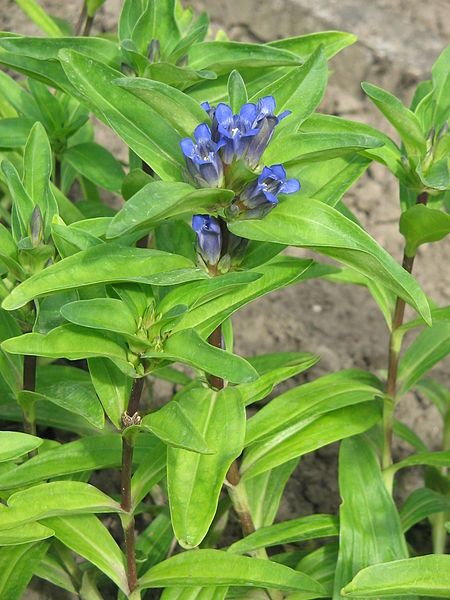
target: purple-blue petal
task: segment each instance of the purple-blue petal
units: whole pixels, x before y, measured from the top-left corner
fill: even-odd
[[[231,126],[233,118],[233,114],[231,108],[227,104],[223,103],[218,103],[215,113],[215,116],[219,124],[225,126]]]
[[[195,150],[195,146],[191,138],[186,138],[180,141],[180,146],[184,155],[189,158],[192,158],[194,154]]]
[[[195,130],[194,132],[194,136],[197,142],[197,143],[201,144],[202,143],[206,143],[211,140],[211,131],[209,127],[206,123],[201,123],[203,124],[198,125]]]
[[[279,193],[287,194],[291,194],[299,191],[301,186],[300,187],[300,182],[296,179],[292,178],[285,181],[285,182],[281,187],[279,191]]]

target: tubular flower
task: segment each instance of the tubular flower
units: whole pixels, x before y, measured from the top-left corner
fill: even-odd
[[[206,263],[213,266],[217,264],[221,257],[222,243],[222,235],[219,220],[212,216],[199,214],[192,217],[192,227],[197,235],[197,246],[200,254]]]
[[[231,108],[224,103],[220,103],[216,108],[213,121],[217,122],[217,131],[219,136],[218,145],[221,151],[222,160],[226,164],[230,164],[235,159],[241,158],[245,152],[251,139],[260,131],[252,125],[256,122],[256,106],[251,103],[245,104],[241,109],[238,115],[233,115]]]
[[[241,193],[238,200],[230,207],[230,216],[245,218],[261,218],[267,214],[272,208],[278,204],[278,194],[292,194],[300,190],[300,182],[296,179],[287,179],[284,167],[280,164],[276,164],[269,167],[264,167],[262,172],[257,180],[247,185]]]
[[[222,162],[218,154],[218,144],[213,141],[211,131],[207,124],[204,123],[197,126],[194,132],[195,143],[191,138],[186,138],[180,141],[180,145],[185,158],[186,165],[190,176],[199,187],[221,187],[223,180],[223,167]]]
[[[245,158],[247,163],[252,168],[256,168],[263,153],[270,141],[275,128],[279,122],[291,113],[291,111],[283,111],[279,116],[274,115],[276,106],[275,99],[271,96],[266,96],[259,100],[256,106],[256,118],[252,126],[258,129],[258,133],[250,140]]]

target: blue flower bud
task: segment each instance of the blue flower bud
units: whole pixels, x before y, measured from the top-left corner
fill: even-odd
[[[300,190],[300,182],[296,179],[286,179],[286,172],[282,164],[276,164],[269,167],[264,167],[262,172],[257,180],[247,185],[242,192],[238,200],[232,206],[229,216],[234,217],[238,216],[242,218],[263,218],[272,208],[278,204],[278,194],[292,194]]]
[[[261,157],[272,137],[276,125],[283,119],[291,113],[291,111],[285,111],[278,116],[274,115],[276,106],[275,99],[271,96],[266,96],[258,101],[256,108],[256,116],[252,127],[257,128],[258,132],[249,142],[245,158],[247,163],[251,168],[255,168],[258,164]]]
[[[223,166],[220,158],[218,154],[218,145],[212,138],[211,130],[206,123],[198,125],[194,132],[195,144],[191,138],[186,138],[180,141],[180,145],[185,158],[187,169],[195,184],[201,187],[220,187],[223,182]]]
[[[217,264],[221,257],[222,243],[222,234],[219,220],[209,215],[194,215],[192,219],[192,227],[197,235],[197,245],[200,254],[206,263],[213,266]]]

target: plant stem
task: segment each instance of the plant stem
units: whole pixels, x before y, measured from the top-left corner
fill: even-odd
[[[131,489],[132,463],[133,455],[133,438],[123,435],[122,440],[122,458],[121,481],[121,506],[128,514],[122,517],[122,523],[127,561],[127,571],[128,583],[131,593],[138,585],[135,549],[135,532],[134,528],[135,522],[134,517],[131,511],[132,506]],[[124,429],[135,421],[138,422],[138,418],[137,413],[144,382],[144,378],[134,379],[127,411],[122,418]]]
[[[433,553],[438,554],[445,554],[447,541],[447,531],[445,524],[449,519],[449,513],[437,513],[431,521],[432,525],[432,533]],[[443,440],[442,449],[446,451],[450,450],[450,410],[448,410],[445,416],[444,423]],[[442,467],[441,472],[444,477],[448,477],[449,470],[448,467]]]
[[[54,179],[54,183],[55,187],[61,190],[62,177],[61,168],[61,163],[60,159],[56,157],[55,160]]]
[[[77,24],[75,28],[75,35],[79,37],[81,35],[87,37],[91,34],[90,33],[94,19],[94,16],[89,16],[87,13],[87,5],[85,1],[83,1],[83,5]]]
[[[93,24],[94,18],[94,16],[87,16],[87,17],[83,31],[82,35],[86,37],[88,37],[90,34],[91,29]]]
[[[33,392],[35,391],[36,383],[36,368],[37,360],[36,356],[24,355],[23,376],[23,390]],[[25,432],[32,435],[36,435],[36,423],[34,418],[32,418],[33,411],[28,412],[24,409],[23,414],[23,423]],[[29,454],[30,457],[36,455],[36,451],[31,451]]]
[[[389,341],[388,366],[388,370],[386,388],[387,397],[384,401],[383,408],[383,429],[384,433],[382,461],[382,468],[387,469],[392,463],[392,448],[393,428],[397,386],[397,380],[399,360],[399,350],[395,344],[395,332],[403,323],[405,308],[405,301],[401,298],[397,296]],[[412,273],[414,263],[415,255],[409,257],[404,251],[402,266],[408,273]],[[428,195],[426,191],[417,196],[417,204],[426,204],[428,200]],[[392,475],[390,471],[385,475],[385,482],[388,489],[392,492]]]

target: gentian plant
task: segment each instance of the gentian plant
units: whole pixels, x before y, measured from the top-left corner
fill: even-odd
[[[387,91],[365,82],[362,88],[398,132],[395,140],[367,125],[316,112],[326,88],[331,57],[356,41],[350,33],[329,31],[259,44],[234,43],[221,33],[211,38],[207,14],[196,15],[177,0],[124,0],[116,34],[90,36],[102,0],[84,0],[77,25],[51,18],[35,0],[16,0],[47,36],[35,37],[6,32],[0,35],[0,201],[1,337],[0,366],[0,599],[22,599],[33,576],[47,581],[55,598],[64,590],[84,600],[115,598],[180,600],[450,597],[450,556],[446,554],[450,507],[450,393],[428,371],[450,352],[450,309],[427,297],[411,273],[419,246],[440,241],[450,232],[449,195],[450,50],[446,48],[431,69],[431,80],[420,83],[410,109]],[[303,381],[297,377],[321,360],[307,348],[245,357],[234,351],[233,314],[253,300],[313,278],[366,287],[387,321],[389,358],[385,374],[350,368]],[[404,257],[402,266],[366,232],[345,203],[345,194],[374,160],[399,182]],[[339,441],[339,485],[342,502],[339,514],[299,514],[287,521],[276,520],[285,487],[302,456]],[[418,433],[396,419],[395,407],[413,389],[435,403],[443,419],[442,448],[429,449]],[[423,486],[399,503],[395,490],[397,471],[424,464]],[[121,161],[95,140],[95,117],[122,140],[128,159]],[[430,534],[430,551],[425,555],[410,531],[423,521]],[[397,462],[392,450],[394,436],[410,444],[410,455]],[[291,246],[311,249],[317,258],[298,258],[285,251]]]

